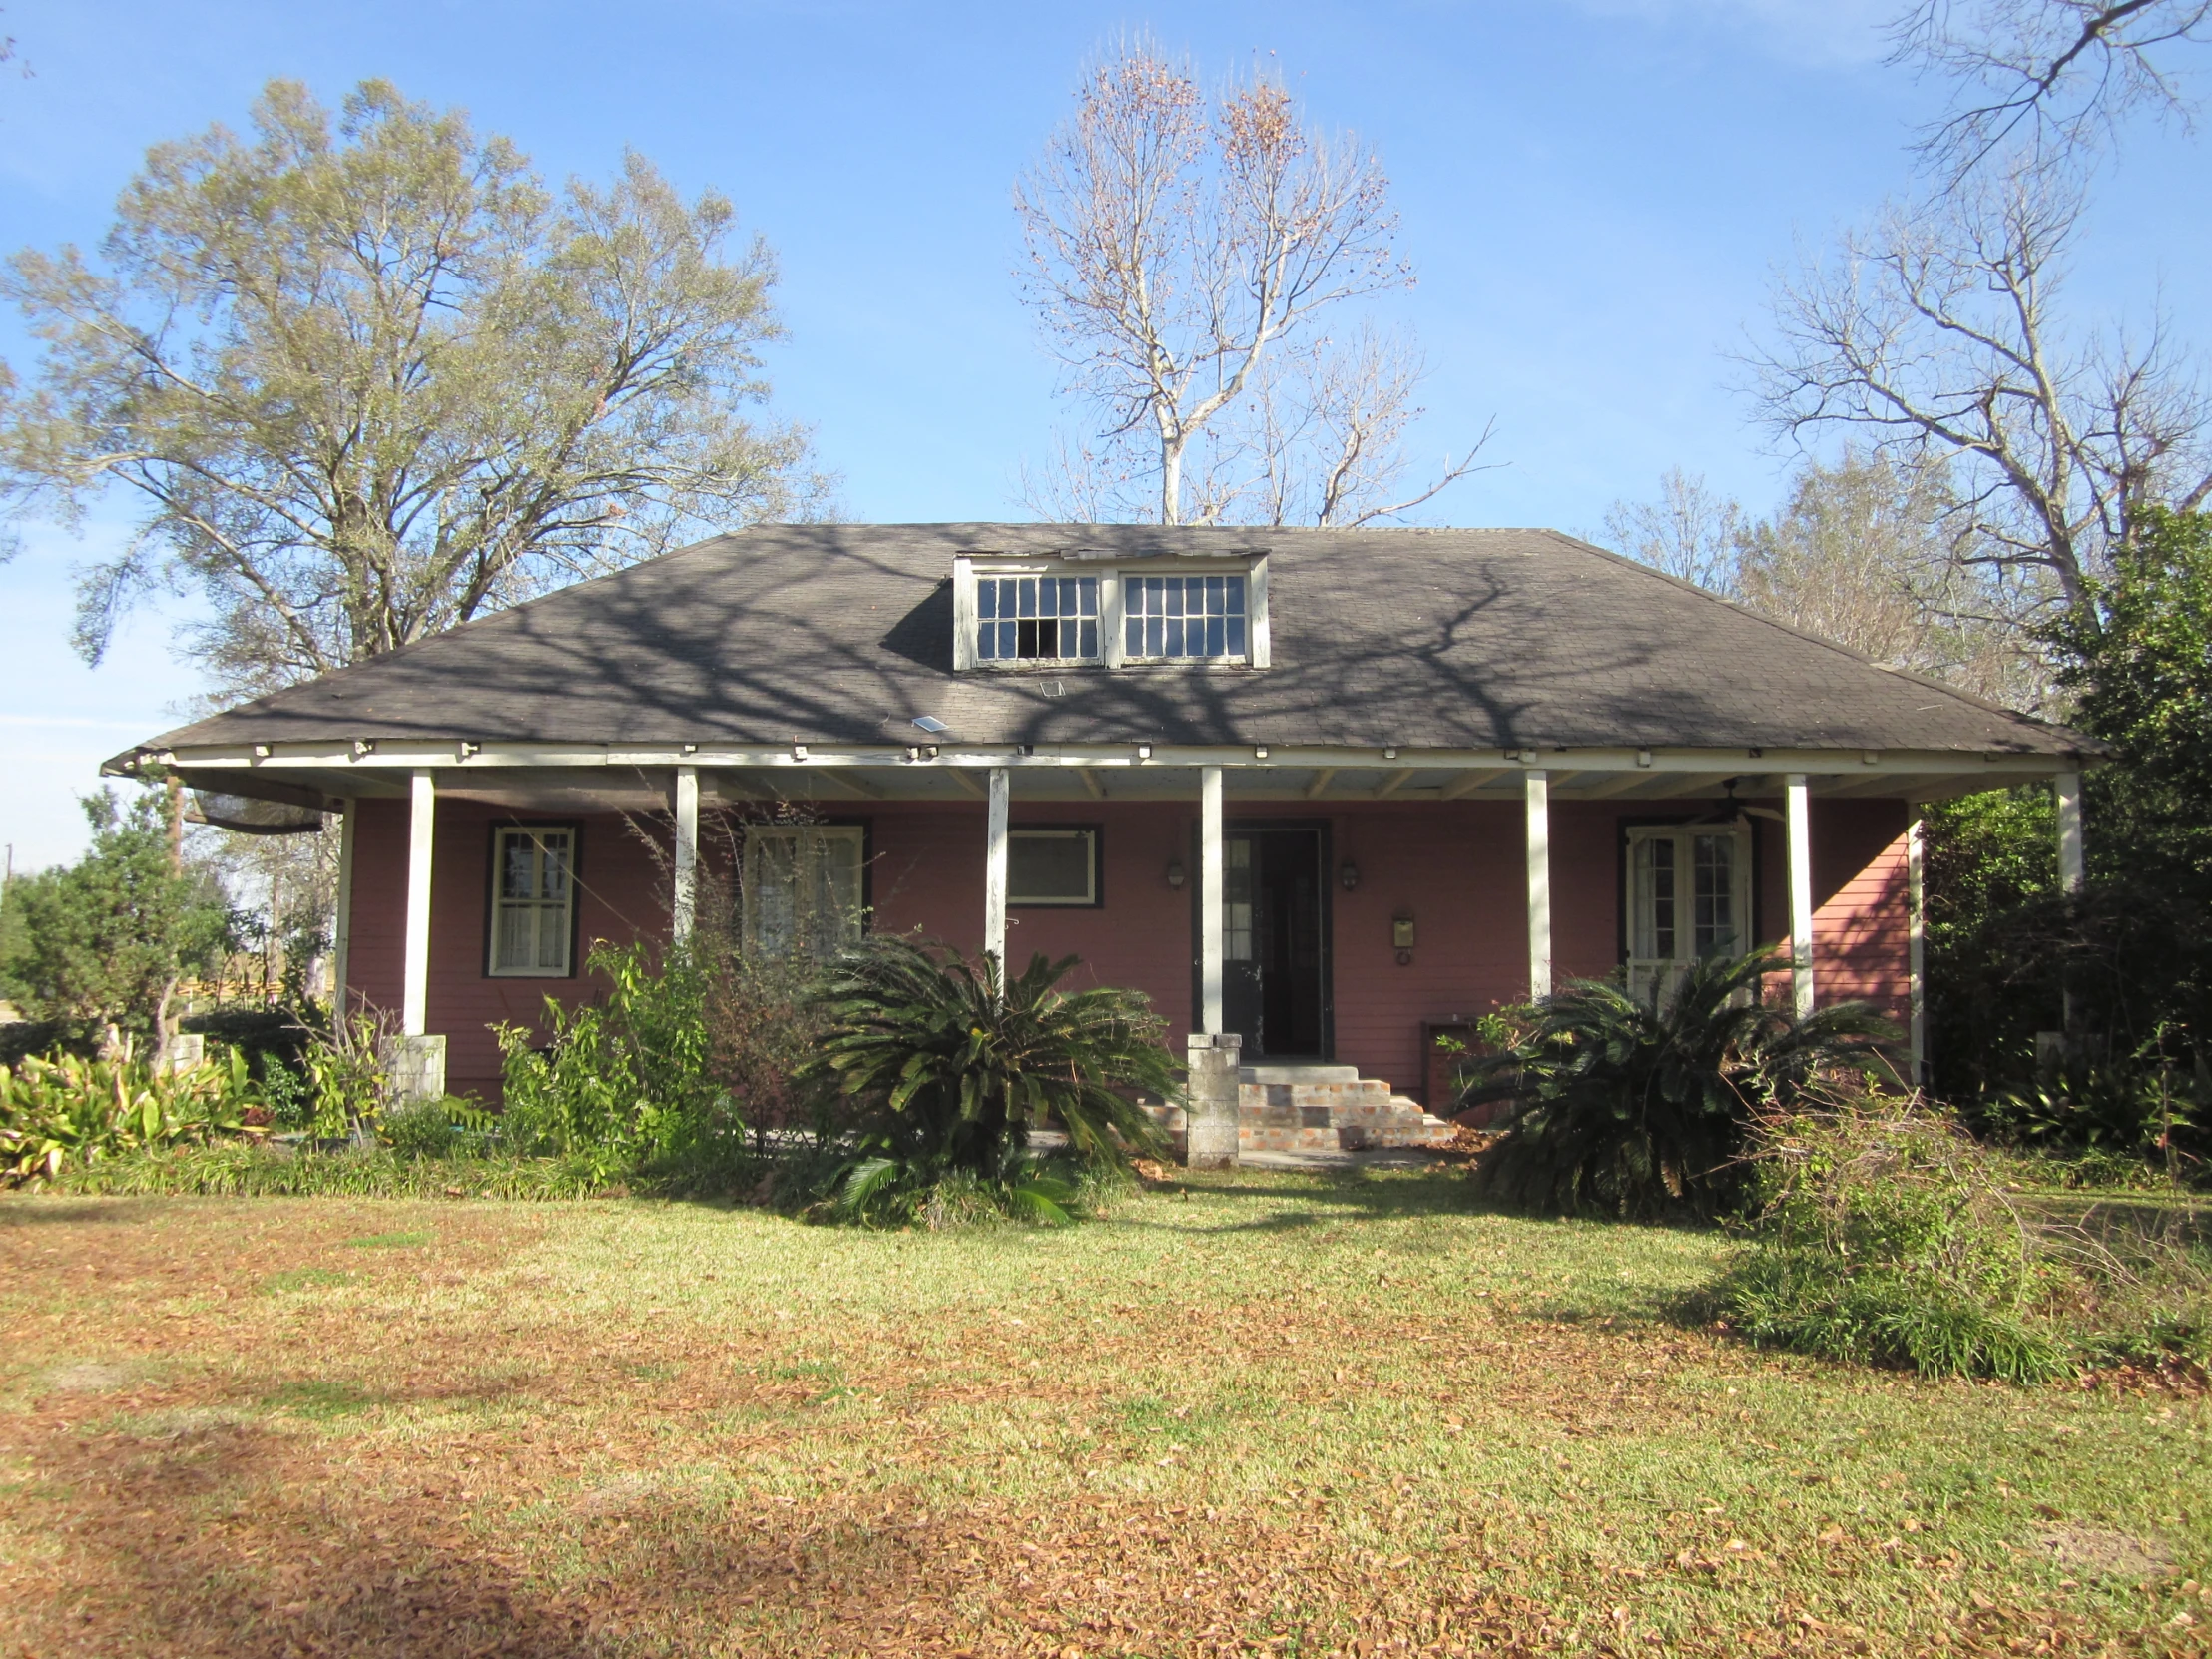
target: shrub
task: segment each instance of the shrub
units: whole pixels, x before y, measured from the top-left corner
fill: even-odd
[[[50,1182],[66,1168],[137,1150],[194,1142],[243,1131],[247,1111],[256,1104],[245,1060],[234,1052],[226,1062],[177,1071],[156,1070],[131,1056],[128,1045],[119,1056],[88,1059],[65,1053],[48,1058],[28,1057],[0,1071],[0,1178],[16,1183]]]
[[[489,1113],[468,1101],[449,1096],[435,1101],[424,1101],[385,1111],[377,1125],[378,1140],[402,1159],[443,1159],[482,1155],[490,1140],[493,1121]]]
[[[693,953],[678,949],[656,970],[642,943],[619,947],[601,943],[591,950],[586,965],[609,982],[605,1002],[569,1011],[549,996],[545,1005],[552,1040],[537,1050],[530,1029],[506,1024],[496,1028],[504,1059],[503,1134],[516,1151],[583,1159],[608,1178],[656,1164],[743,1160],[745,1127],[730,1091],[712,1074],[706,1014],[708,976]]]
[[[1893,1028],[1862,1002],[1834,1003],[1803,1019],[1760,1000],[1762,981],[1783,963],[1778,953],[1766,949],[1740,956],[1710,955],[1689,969],[1670,1000],[1654,1008],[1612,981],[1578,981],[1534,1008],[1494,1054],[1471,1063],[1462,1106],[1507,1102],[1501,1137],[1475,1166],[1480,1189],[1510,1203],[1543,1212],[1604,1214],[1648,1219],[1673,1214],[1712,1216],[1734,1202],[1743,1177],[1739,1157],[1754,1116],[1795,1100],[1823,1069],[1877,1065],[1876,1042],[1895,1036]]]
[[[1141,993],[1112,987],[1065,992],[1056,986],[1078,959],[1034,956],[1027,971],[1001,986],[995,957],[973,966],[955,952],[882,938],[836,959],[820,987],[828,1028],[811,1074],[833,1082],[855,1116],[851,1160],[837,1185],[838,1205],[846,1214],[911,1214],[947,1179],[984,1183],[1012,1211],[1043,1220],[1063,1220],[1076,1191],[1070,1181],[1037,1171],[1027,1160],[1029,1131],[1049,1119],[1065,1131],[1071,1153],[1083,1165],[1117,1167],[1134,1151],[1158,1154],[1165,1138],[1134,1097],[1139,1090],[1173,1098],[1181,1093],[1173,1060],[1160,1042],[1164,1026]]]
[[[1754,1342],[1849,1361],[1911,1368],[1926,1376],[1981,1376],[2024,1383],[2050,1381],[2104,1361],[2205,1360],[2212,1340],[2212,1279],[2199,1244],[2163,1225],[2086,1226],[2007,1188],[2009,1161],[1975,1144],[1954,1121],[1916,1105],[1870,1097],[1776,1116],[1762,1125],[1751,1161],[1757,1203],[1750,1249],[1722,1283],[1721,1306],[1733,1325]]]

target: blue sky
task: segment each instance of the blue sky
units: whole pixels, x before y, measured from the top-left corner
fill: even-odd
[[[548,175],[606,175],[626,145],[642,150],[687,189],[718,186],[780,253],[789,339],[770,360],[780,409],[812,425],[851,516],[878,521],[1020,517],[1015,478],[1058,419],[1051,369],[1015,296],[1010,182],[1065,111],[1085,54],[1129,30],[1146,29],[1211,72],[1279,65],[1319,125],[1356,130],[1382,155],[1419,284],[1386,313],[1416,328],[1432,367],[1417,448],[1441,455],[1497,417],[1496,470],[1457,486],[1424,516],[1431,522],[1595,528],[1612,499],[1651,495],[1659,472],[1680,463],[1764,510],[1790,465],[1749,425],[1727,356],[1759,331],[1770,271],[1906,184],[1905,133],[1936,93],[1881,63],[1889,0],[1563,0],[1535,7],[1499,3],[923,5],[840,0],[781,4],[307,3],[9,0],[0,19],[35,75],[0,79],[0,247],[95,244],[147,145],[243,116],[268,77],[301,77],[332,102],[361,77],[380,76],[516,140]],[[120,501],[82,528],[23,525],[23,553],[0,569],[0,824],[20,868],[70,857],[83,841],[73,797],[94,786],[98,759],[171,725],[198,688],[169,652],[170,617],[143,613],[96,671],[69,652],[71,570],[129,531]],[[2085,324],[2140,318],[2161,298],[2181,338],[2194,344],[2212,287],[2205,151],[2184,135],[2139,133],[2106,179],[2072,291]],[[22,373],[32,355],[16,319],[0,317],[0,353]]]

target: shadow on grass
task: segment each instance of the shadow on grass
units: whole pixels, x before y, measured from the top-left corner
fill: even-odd
[[[138,1197],[118,1199],[66,1199],[34,1194],[0,1195],[0,1228],[61,1224],[136,1224],[151,1220],[157,1202]]]
[[[650,1469],[618,1473],[591,1488],[509,1507],[495,1529],[479,1518],[498,1500],[439,1459],[380,1458],[373,1482],[329,1458],[322,1443],[247,1421],[176,1432],[46,1440],[41,1498],[22,1521],[69,1531],[71,1552],[0,1596],[27,1651],[220,1653],[250,1659],[310,1652],[413,1659],[499,1654],[578,1659],[644,1651],[777,1653],[1061,1650],[1067,1644],[1182,1651],[1197,1638],[1295,1628],[1312,1645],[1338,1651],[1352,1633],[1348,1615],[1303,1593],[1304,1581],[1349,1559],[1342,1540],[1309,1519],[1295,1528],[1235,1514],[1190,1526],[1188,1511],[1137,1498],[1080,1498],[1030,1512],[989,1497],[928,1509],[910,1491],[825,1492],[792,1500],[734,1488],[704,1493]],[[1465,1633],[1512,1652],[1542,1610],[1506,1592],[1464,1615]],[[1365,1601],[1373,1611],[1410,1618],[1433,1597],[1432,1587],[1379,1571]],[[558,1572],[533,1572],[532,1560],[560,1561]]]

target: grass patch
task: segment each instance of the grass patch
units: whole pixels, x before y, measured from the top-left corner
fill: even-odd
[[[6,1416],[0,1557],[38,1566],[0,1578],[0,1622],[28,1651],[340,1651],[363,1654],[839,1653],[1820,1653],[2194,1652],[2212,1619],[2212,1423],[2201,1395],[2111,1386],[2011,1389],[1758,1352],[1676,1315],[1742,1248],[1713,1231],[1532,1220],[1484,1211],[1457,1174],[1247,1172],[1157,1185],[1084,1227],[923,1233],[809,1227],[763,1211],[651,1201],[465,1206],[341,1198],[300,1206],[212,1199],[137,1200],[124,1227],[107,1201],[0,1201],[0,1314],[26,1378],[92,1355],[135,1355],[152,1368],[113,1428],[86,1424],[87,1393],[27,1393]],[[261,1280],[345,1264],[344,1297],[254,1297]],[[349,1240],[435,1229],[438,1250],[348,1250]]]
[[[281,1293],[337,1287],[347,1284],[352,1278],[351,1274],[343,1270],[313,1267],[290,1270],[274,1275],[264,1282],[264,1289],[274,1293]]]
[[[310,1380],[287,1382],[263,1396],[262,1403],[269,1408],[311,1421],[323,1422],[358,1414],[378,1402],[377,1396],[349,1382]]]
[[[433,1242],[433,1235],[426,1231],[408,1231],[368,1235],[344,1241],[345,1248],[355,1249],[393,1249],[416,1248],[427,1246]]]
[[[61,1194],[116,1196],[486,1198],[545,1201],[606,1195],[624,1190],[582,1159],[461,1157],[446,1158],[406,1157],[385,1149],[329,1152],[291,1151],[253,1143],[223,1142],[130,1153],[64,1169],[51,1188]]]

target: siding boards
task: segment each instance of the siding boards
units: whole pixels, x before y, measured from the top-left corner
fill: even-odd
[[[1423,1085],[1420,1025],[1469,1017],[1526,995],[1526,931],[1521,807],[1515,802],[1272,803],[1230,817],[1331,823],[1336,1059],[1408,1093]],[[1195,804],[1086,802],[1015,805],[1015,822],[1103,824],[1105,906],[1095,909],[1015,908],[1008,949],[1017,973],[1035,952],[1082,957],[1070,984],[1130,984],[1149,992],[1179,1048],[1190,1024]],[[430,1029],[447,1035],[449,1087],[496,1099],[499,1068],[492,1023],[540,1024],[546,994],[572,1007],[597,993],[588,974],[562,980],[492,979],[483,973],[490,826],[540,819],[450,799],[439,804],[433,876]],[[1865,997],[1902,1018],[1909,996],[1904,803],[1816,800],[1813,809],[1817,950],[1822,998]],[[869,891],[879,931],[916,932],[972,952],[981,944],[983,808],[979,802],[839,807],[831,817],[870,826]],[[1554,942],[1558,979],[1609,974],[1618,963],[1621,826],[1623,819],[1694,816],[1705,804],[1627,805],[1565,802],[1552,806]],[[406,853],[406,803],[364,800],[356,842],[350,973],[354,992],[377,1008],[396,1009],[400,996]],[[621,814],[584,816],[579,941],[666,937],[667,904],[663,866]],[[1788,916],[1781,827],[1757,820],[1760,938],[1778,939]],[[705,897],[728,892],[728,841],[708,820],[701,833]],[[1390,924],[1401,912],[1415,919],[1412,963],[1398,966]],[[1337,871],[1349,859],[1362,873],[1357,890],[1345,892]],[[1164,875],[1171,860],[1185,864],[1186,887],[1170,889]]]

